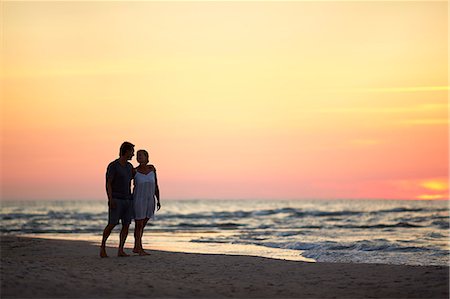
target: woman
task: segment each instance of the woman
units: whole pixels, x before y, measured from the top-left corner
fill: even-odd
[[[134,234],[135,238],[135,244],[133,252],[142,255],[148,255],[148,253],[144,251],[142,244],[143,231],[149,219],[154,217],[156,206],[158,211],[161,208],[159,194],[159,190],[157,182],[156,170],[153,165],[148,165],[149,161],[149,155],[147,151],[143,150],[139,150],[137,153],[137,160],[139,165],[135,170],[133,195],[135,222],[135,230]]]

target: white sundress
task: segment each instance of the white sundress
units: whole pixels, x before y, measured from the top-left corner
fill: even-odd
[[[148,218],[153,219],[155,214],[157,205],[156,206],[155,190],[156,188],[155,173],[156,172],[152,171],[147,174],[144,174],[137,171],[134,180],[133,199],[134,209],[134,218],[137,220]]]

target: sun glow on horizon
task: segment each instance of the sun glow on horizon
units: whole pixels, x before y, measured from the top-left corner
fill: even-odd
[[[448,190],[448,185],[449,187],[448,181],[443,179],[439,179],[441,180],[429,180],[425,181],[420,185],[423,187],[430,190],[437,191],[444,191]]]

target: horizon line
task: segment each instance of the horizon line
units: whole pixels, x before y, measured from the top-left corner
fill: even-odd
[[[132,2],[156,2],[175,3],[186,2],[184,3],[193,2],[256,2],[269,2],[280,3],[279,0],[96,0],[95,2],[121,2],[125,3]],[[362,2],[360,3],[369,2],[394,2],[425,2],[422,0],[345,0],[344,2]],[[329,2],[343,2],[342,0],[283,0],[282,2],[299,2],[297,3],[306,2],[316,2],[320,3]],[[41,0],[3,0],[2,2],[6,3],[17,2],[44,2]],[[48,0],[47,2],[75,2],[72,0]],[[76,3],[85,3],[92,2],[94,1],[88,0],[77,0]],[[430,2],[440,2],[445,3],[449,0],[434,0]]]
[[[162,202],[167,201],[230,201],[295,201],[337,201],[341,200],[356,201],[411,201],[450,201],[450,198],[432,199],[406,198],[281,198],[277,199],[273,198],[239,198],[233,197],[235,198],[169,198],[162,200]],[[107,201],[107,199],[91,198],[81,198],[51,199],[34,198],[10,199],[6,199],[0,198],[0,203],[3,202],[38,201],[46,202],[77,201]]]

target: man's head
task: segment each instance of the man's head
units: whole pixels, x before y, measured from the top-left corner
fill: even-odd
[[[134,155],[134,145],[129,142],[125,142],[121,145],[120,150],[120,157],[126,157],[127,160],[131,160]]]

